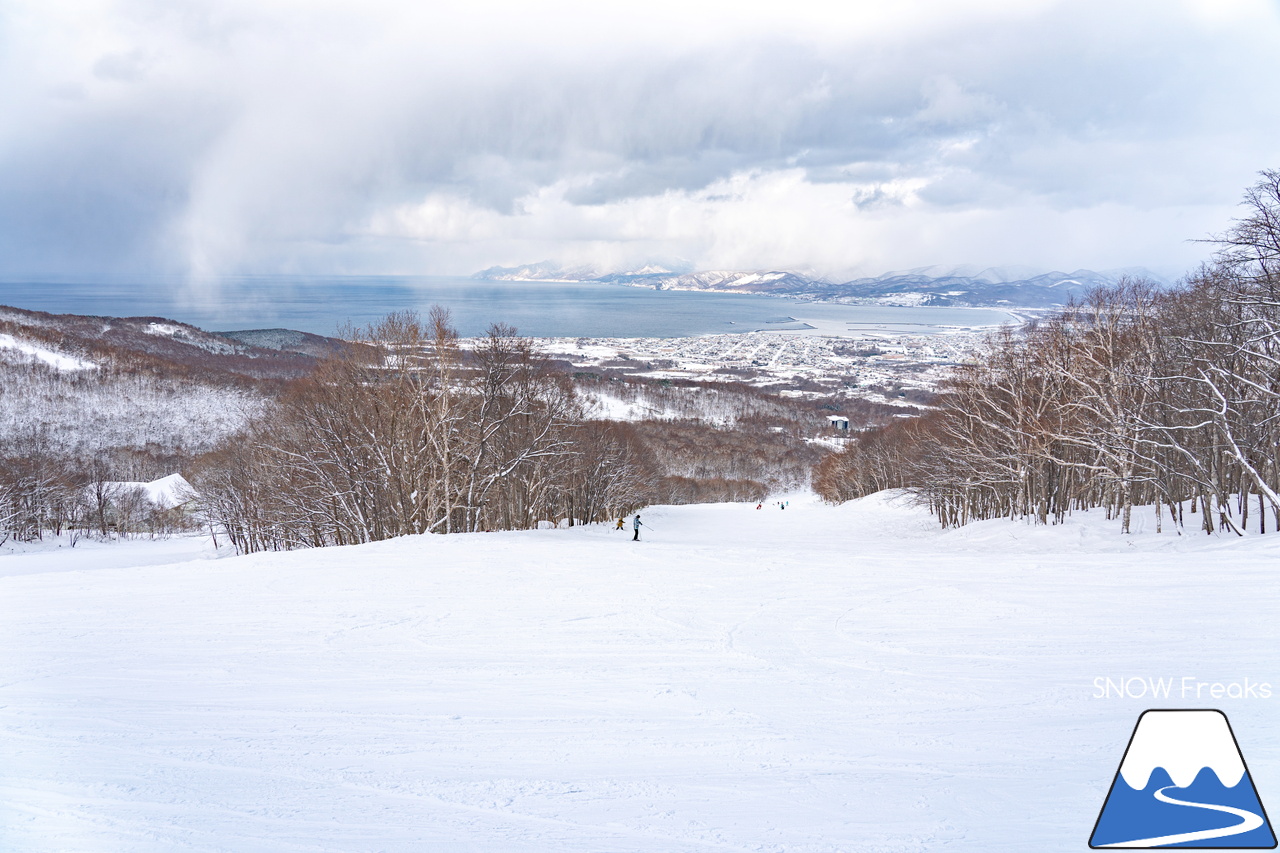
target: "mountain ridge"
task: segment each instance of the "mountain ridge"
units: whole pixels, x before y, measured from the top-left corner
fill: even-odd
[[[840,282],[791,270],[713,270],[681,272],[661,264],[647,264],[626,272],[603,272],[591,265],[563,267],[550,261],[516,267],[493,267],[473,275],[476,279],[500,281],[590,281],[656,289],[759,294],[837,302],[911,306],[1056,308],[1092,289],[1116,283],[1123,277],[1146,278],[1164,284],[1163,278],[1143,268],[1133,267],[1101,271],[1087,270],[1037,272],[1027,267],[927,266]]]
[[[61,369],[92,369],[108,365],[125,370],[187,375],[196,373],[212,381],[290,380],[310,373],[320,360],[350,345],[343,341],[284,328],[215,333],[186,323],[157,316],[125,317],[50,313],[0,305],[0,361],[11,363],[43,362]]]

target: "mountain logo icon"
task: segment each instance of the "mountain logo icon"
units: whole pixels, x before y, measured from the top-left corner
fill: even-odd
[[[1212,848],[1217,849],[1274,849],[1278,843],[1226,716],[1219,710],[1185,710],[1146,710],[1139,718],[1092,833],[1089,846],[1094,849]]]

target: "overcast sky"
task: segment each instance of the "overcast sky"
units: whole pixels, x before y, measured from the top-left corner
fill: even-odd
[[[933,264],[1017,264],[1052,270],[1140,265],[1173,273],[1195,264],[1209,250],[1188,240],[1225,228],[1258,169],[1280,167],[1280,14],[1269,0],[919,0],[823,2],[461,3],[299,0],[6,0],[0,6],[0,275],[155,272],[205,277],[251,272],[450,274],[546,259],[617,267],[679,257],[699,268],[792,268],[843,278]]]

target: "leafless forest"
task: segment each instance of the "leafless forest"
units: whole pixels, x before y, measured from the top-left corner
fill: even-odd
[[[821,462],[814,485],[828,500],[844,500],[888,488],[907,488],[930,506],[945,526],[998,517],[1031,517],[1042,523],[1060,520],[1071,510],[1102,507],[1128,532],[1134,505],[1154,505],[1158,523],[1213,530],[1273,532],[1280,528],[1280,172],[1269,171],[1245,194],[1245,216],[1214,241],[1220,246],[1215,258],[1171,291],[1138,280],[1095,292],[1052,319],[994,338],[978,361],[958,371],[932,412],[865,432],[844,451]]]
[[[483,340],[464,344],[450,326],[447,313],[436,308],[425,322],[413,314],[397,314],[348,338],[361,342],[294,384],[265,415],[194,463],[190,472],[207,518],[244,552],[364,542],[413,533],[449,533],[531,528],[541,523],[590,523],[614,518],[654,501],[758,500],[780,482],[803,481],[820,455],[803,438],[819,430],[820,416],[745,388],[647,386],[556,371],[510,328],[495,324]],[[646,399],[669,417],[624,423],[587,418],[590,398],[603,392],[594,383],[604,383],[612,398]]]
[[[393,315],[357,336],[366,343],[322,364],[311,376],[292,385],[269,414],[196,464],[192,478],[207,514],[244,551],[357,543],[414,533],[442,533],[525,528],[545,519],[599,520],[635,506],[642,498],[639,457],[629,436],[583,420],[567,378],[544,369],[528,345],[508,327],[493,326],[481,346],[464,351],[442,310],[425,323],[412,314]]]
[[[162,535],[193,526],[191,518],[150,505],[138,491],[118,485],[122,481],[149,481],[183,469],[195,455],[208,451],[263,411],[282,383],[309,370],[311,360],[294,354],[252,350],[201,330],[152,318],[122,319],[47,314],[0,307],[0,334],[63,354],[81,365],[78,369],[62,369],[6,351],[0,363],[0,541],[41,539],[46,533],[101,536]]]
[[[482,531],[601,520],[649,503],[760,499],[771,492],[804,485],[823,451],[812,442],[828,430],[822,401],[798,402],[740,384],[653,381],[621,374],[583,374],[543,359],[512,329],[496,325],[484,340],[459,340],[442,312],[424,321],[412,315],[393,316],[369,329],[347,332],[347,345],[326,339],[305,342],[308,353],[270,351],[160,319],[91,318],[0,309],[0,331],[92,365],[63,371],[33,359],[0,361],[0,539],[34,540],[48,533],[101,536],[158,535],[202,523],[247,551],[366,541],[414,532]],[[177,471],[197,484],[199,514],[159,512],[117,481],[148,481]],[[853,414],[867,423],[889,418],[892,408],[872,404]],[[619,420],[599,411],[602,398],[632,408]]]

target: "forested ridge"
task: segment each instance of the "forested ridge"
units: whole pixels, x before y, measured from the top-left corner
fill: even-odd
[[[1280,530],[1280,171],[1266,171],[1244,197],[1245,215],[1218,237],[1215,257],[1172,289],[1135,279],[1095,290],[1054,317],[994,336],[974,363],[959,368],[943,390],[935,409],[922,416],[869,430],[818,465],[814,487],[830,501],[845,500],[889,488],[907,489],[928,505],[945,526],[998,517],[1030,517],[1042,523],[1059,521],[1073,510],[1104,507],[1128,533],[1135,505],[1154,505],[1158,525],[1196,526],[1206,531]]]

